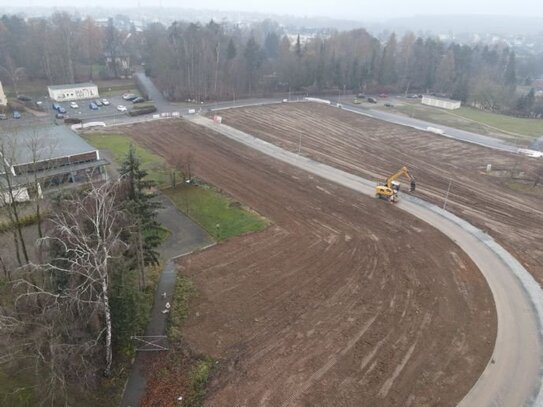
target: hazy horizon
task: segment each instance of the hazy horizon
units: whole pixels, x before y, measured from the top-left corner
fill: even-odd
[[[263,0],[259,2],[250,2],[246,0],[232,0],[227,3],[217,0],[201,0],[197,2],[166,0],[118,0],[113,3],[107,0],[94,0],[91,4],[74,0],[22,0],[15,5],[10,1],[0,0],[0,7],[12,8],[41,7],[72,7],[99,8],[104,7],[118,9],[144,7],[172,7],[199,10],[213,10],[229,12],[242,12],[314,17],[326,17],[338,19],[361,20],[383,20],[406,17],[440,15],[474,15],[543,18],[543,7],[538,0],[519,0],[515,2],[500,2],[485,0],[476,2],[465,0],[458,0],[454,3],[446,4],[429,0],[413,0],[408,3],[398,0],[387,0],[376,6],[375,0],[344,0],[340,5],[327,1],[314,1],[308,4],[304,2],[295,3],[290,0]]]

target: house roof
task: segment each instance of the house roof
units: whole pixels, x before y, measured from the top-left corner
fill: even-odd
[[[53,90],[64,90],[80,88],[89,87],[96,87],[97,85],[89,82],[89,83],[68,84],[64,85],[52,85],[48,86],[48,89]]]

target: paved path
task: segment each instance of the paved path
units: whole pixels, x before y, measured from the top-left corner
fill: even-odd
[[[457,243],[476,264],[485,277],[491,289],[495,302],[498,320],[498,328],[493,356],[478,381],[460,404],[462,406],[504,406],[543,405],[543,400],[541,376],[543,351],[542,338],[543,314],[543,294],[538,284],[523,266],[489,236],[469,223],[438,207],[411,196],[404,196],[397,206],[437,228]],[[212,120],[196,115],[191,120],[195,123],[214,130],[229,138],[282,161],[367,195],[374,196],[375,183],[362,178],[295,154],[226,125],[217,125]]]
[[[167,263],[161,275],[156,291],[150,319],[144,335],[149,336],[161,336],[165,335],[168,314],[161,313],[165,308],[166,302],[170,302],[175,289],[176,277],[176,269],[173,261],[173,257],[178,257],[209,246],[213,244],[211,237],[196,224],[183,214],[179,212],[166,196],[160,194],[159,199],[163,206],[158,215],[158,221],[168,229],[171,233],[169,237],[160,248],[161,258]],[[147,352],[138,352],[129,375],[120,405],[122,407],[138,407],[144,394],[146,384],[145,375],[145,370],[148,360]],[[164,340],[160,344],[167,344]]]

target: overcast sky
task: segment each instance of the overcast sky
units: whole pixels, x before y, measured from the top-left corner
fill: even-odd
[[[182,0],[55,0],[20,0],[15,3],[11,0],[0,0],[0,7],[5,6],[72,6],[83,5],[87,7],[97,6],[104,7],[136,7],[138,4],[142,6],[175,6],[184,8],[258,12],[304,16],[321,16],[362,20],[373,19],[384,19],[425,14],[474,14],[543,17],[543,0],[537,0],[424,0],[342,0],[338,1],[322,0],[197,0],[190,1]]]

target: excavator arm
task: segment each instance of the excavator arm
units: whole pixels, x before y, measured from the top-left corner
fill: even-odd
[[[416,187],[416,180],[409,172],[408,170],[404,165],[400,170],[386,179],[385,184],[388,188],[393,188],[393,182],[402,176],[403,176],[407,177],[410,181],[411,182],[411,186],[410,191],[414,191]]]

